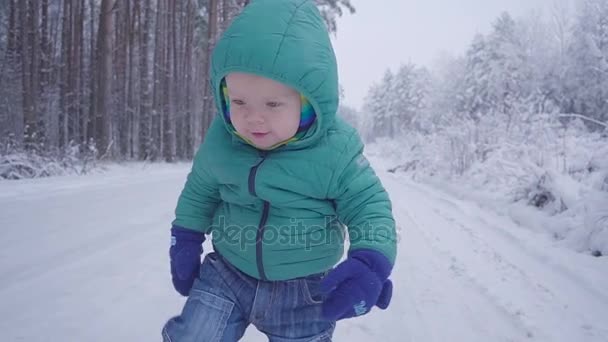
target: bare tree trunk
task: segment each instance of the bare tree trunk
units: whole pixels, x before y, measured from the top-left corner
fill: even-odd
[[[184,121],[185,126],[182,134],[186,135],[183,154],[183,157],[189,158],[193,156],[193,148],[197,143],[197,127],[196,120],[194,120],[196,110],[194,106],[193,98],[195,95],[192,90],[193,88],[193,83],[197,79],[194,76],[195,71],[192,64],[193,56],[193,50],[194,40],[193,36],[194,30],[194,12],[195,4],[190,0],[187,3],[186,13],[187,17],[186,21],[185,48],[185,58],[183,67],[185,79],[185,88],[183,92],[184,96],[184,110],[186,114]]]
[[[165,137],[165,147],[164,152],[165,161],[170,162],[174,161],[176,152],[175,125],[175,85],[175,76],[176,44],[176,20],[175,16],[176,10],[175,5],[175,1],[168,1],[169,8],[166,15],[167,19],[168,27],[166,31],[166,61],[164,69],[164,83],[168,86],[164,94],[164,128],[163,132]]]
[[[111,114],[111,98],[112,94],[111,87],[112,83],[110,77],[112,73],[112,27],[113,22],[112,9],[114,4],[114,0],[102,0],[97,42],[97,80],[95,108],[95,119],[97,122],[97,130],[96,134],[99,148],[102,154],[110,147],[112,135],[113,124]]]
[[[69,58],[70,54],[71,18],[71,1],[65,1],[63,5],[63,13],[61,41],[60,66],[59,101],[60,105],[59,112],[59,125],[60,129],[59,136],[59,147],[66,147],[69,137],[68,129],[69,115],[70,108],[69,107],[71,100],[69,96],[69,69],[70,62]]]
[[[86,131],[88,118],[85,108],[86,95],[85,84],[85,48],[84,27],[86,11],[86,0],[78,0],[78,8],[75,39],[76,49],[76,59],[78,67],[76,70],[77,74],[75,76],[75,92],[77,95],[77,112],[78,120],[76,121],[77,133],[74,138],[79,144],[86,143],[88,135]]]
[[[116,46],[115,51],[114,61],[115,82],[113,83],[112,92],[115,105],[112,106],[115,123],[113,133],[114,140],[120,156],[126,155],[126,143],[127,139],[126,134],[127,118],[126,95],[126,70],[127,48],[128,42],[126,38],[127,34],[129,0],[121,0],[116,3],[117,8],[115,25],[116,29],[114,33]]]
[[[41,87],[43,92],[45,92],[49,82],[50,54],[50,46],[49,27],[48,12],[49,8],[49,4],[48,0],[42,0],[42,4],[41,41],[42,52],[40,64],[41,72]]]
[[[90,36],[90,42],[89,81],[88,87],[89,91],[89,105],[87,121],[86,138],[87,143],[92,139],[96,139],[98,130],[97,128],[97,124],[95,108],[96,95],[97,77],[96,63],[97,57],[95,33],[95,0],[89,0],[90,22],[89,28]]]
[[[25,122],[24,117],[23,102],[23,87],[21,83],[23,79],[20,56],[22,51],[21,43],[22,39],[22,28],[20,24],[21,16],[17,0],[10,0],[9,5],[9,9],[7,47],[5,58],[0,67],[0,81],[5,82],[9,86],[0,85],[3,87],[0,91],[0,108],[4,113],[0,112],[0,124],[4,123],[6,127],[0,127],[3,137],[10,137],[13,143],[18,146],[22,146],[24,135],[24,127]]]
[[[143,23],[143,29],[141,30],[140,43],[140,76],[140,90],[139,95],[140,101],[140,133],[138,134],[140,143],[137,148],[141,150],[136,154],[142,157],[146,159],[150,157],[152,128],[151,121],[151,110],[152,108],[150,96],[149,62],[148,58],[149,48],[150,29],[152,20],[152,5],[151,0],[145,0],[145,8],[143,16],[143,22],[140,20],[140,28]]]
[[[203,115],[204,119],[203,124],[204,125],[203,130],[206,132],[212,120],[214,114],[212,108],[213,100],[208,80],[209,78],[210,58],[215,44],[217,34],[218,18],[217,12],[218,8],[218,4],[217,0],[209,0],[208,33],[206,50],[207,54],[205,58],[203,79],[204,83],[203,94],[204,98],[203,105]]]
[[[37,121],[34,100],[33,91],[31,81],[33,64],[32,66],[31,60],[33,51],[31,43],[34,29],[33,15],[33,4],[31,0],[19,0],[19,6],[20,18],[19,22],[21,27],[20,32],[21,51],[19,57],[21,61],[22,82],[24,129],[24,138],[27,147],[32,148],[35,141],[35,136],[37,129]]]
[[[174,116],[175,137],[176,145],[175,149],[176,153],[176,158],[183,158],[184,148],[187,137],[185,130],[185,126],[186,112],[184,108],[185,100],[184,91],[187,80],[183,69],[185,57],[185,36],[187,27],[185,7],[188,7],[188,1],[177,2],[174,15],[174,26],[173,36],[175,40],[174,45],[175,50],[174,52],[173,89],[174,95],[172,99],[175,111]]]
[[[130,5],[130,15],[128,33],[129,44],[128,57],[128,79],[127,100],[128,116],[129,120],[128,125],[127,136],[128,140],[127,145],[127,158],[132,160],[135,156],[134,155],[135,146],[139,144],[138,140],[139,132],[139,105],[136,101],[135,92],[136,82],[138,78],[136,76],[136,68],[138,65],[137,61],[134,55],[136,44],[136,38],[138,34],[137,28],[138,18],[140,15],[140,1],[135,0],[133,5]]]
[[[69,113],[70,117],[70,133],[69,140],[77,143],[81,141],[82,108],[82,91],[81,87],[82,61],[82,47],[83,41],[82,36],[84,18],[81,16],[82,12],[83,0],[73,0],[71,18],[72,16],[71,39],[71,62],[68,67],[70,71],[69,74],[69,90],[71,94],[69,107],[71,108]]]
[[[151,138],[154,143],[154,147],[152,159],[154,160],[163,155],[163,117],[163,109],[164,105],[162,96],[165,90],[164,76],[165,56],[165,51],[164,34],[166,30],[164,23],[165,19],[164,12],[164,0],[157,0],[157,5],[155,39],[155,50],[153,68],[154,66],[153,100],[154,102],[152,114],[152,133]]]
[[[9,7],[9,18],[8,29],[7,48],[7,52],[9,59],[16,50],[17,32],[17,25],[16,27],[17,17],[16,0],[10,0]]]
[[[30,48],[31,54],[29,57],[29,63],[31,64],[30,85],[31,99],[30,99],[32,118],[34,122],[33,128],[35,137],[33,142],[38,143],[42,142],[43,133],[39,109],[38,100],[40,97],[41,88],[40,87],[40,34],[39,28],[40,14],[40,0],[32,0],[29,2],[30,10]]]
[[[49,113],[51,109],[49,98],[51,92],[49,88],[50,84],[51,51],[49,31],[49,4],[48,0],[42,0],[41,17],[41,31],[40,42],[41,52],[39,58],[40,77],[39,82],[39,119],[40,117],[39,127],[43,132],[45,144],[50,148],[56,146],[56,142],[53,138],[54,134],[49,135],[50,122],[51,114]]]
[[[62,66],[63,58],[62,52],[63,26],[63,22],[62,18],[63,14],[63,10],[60,5],[54,7],[59,7],[59,11],[48,11],[48,18],[49,22],[48,27],[49,30],[45,65],[47,81],[45,90],[46,116],[46,137],[49,147],[58,148],[61,144],[61,139],[60,134],[62,131],[60,119],[64,113],[60,106],[60,94],[63,86],[61,77],[63,72]]]

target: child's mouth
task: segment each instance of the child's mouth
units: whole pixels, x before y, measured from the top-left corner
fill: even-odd
[[[265,137],[268,133],[252,132],[252,135],[256,138],[261,138]]]

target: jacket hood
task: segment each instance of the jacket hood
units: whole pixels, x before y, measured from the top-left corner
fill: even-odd
[[[322,137],[335,120],[339,97],[337,64],[335,55],[326,26],[314,2],[310,0],[254,0],[244,8],[243,12],[236,18],[224,33],[213,50],[211,64],[211,84],[217,109],[224,121],[226,128],[232,132],[230,125],[224,118],[222,104],[221,83],[225,76],[232,72],[245,72],[272,79],[295,89],[308,99],[315,110],[316,120],[303,137],[288,144],[286,148],[300,148],[312,144]]]

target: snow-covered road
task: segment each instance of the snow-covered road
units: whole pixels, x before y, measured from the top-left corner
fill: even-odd
[[[0,224],[3,232],[0,241],[0,329],[3,341],[159,341],[162,323],[181,309],[184,299],[172,290],[168,268],[168,231],[176,198],[183,184],[189,165],[120,169],[101,175],[8,182],[0,182]],[[505,217],[492,213],[472,203],[456,199],[434,188],[412,182],[404,177],[378,171],[392,198],[394,211],[400,229],[399,255],[393,278],[395,289],[392,305],[386,312],[377,310],[366,316],[338,323],[334,341],[565,341],[608,341],[608,259],[579,254],[557,246]],[[243,341],[265,341],[264,337],[251,326]]]

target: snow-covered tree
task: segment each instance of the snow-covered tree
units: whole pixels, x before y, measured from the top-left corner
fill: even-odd
[[[551,26],[537,12],[521,20],[519,29],[525,61],[523,71],[525,76],[524,87],[525,107],[521,107],[521,111],[529,113],[553,113],[558,111],[562,91],[560,86],[563,82],[564,68],[563,60],[560,56],[560,41],[551,33]]]
[[[564,109],[568,112],[581,114],[604,122],[608,121],[608,0],[585,0],[581,4],[574,30],[573,41],[568,50],[569,64],[568,81],[567,88],[572,97],[569,106]]]
[[[506,117],[508,121],[507,129],[513,121],[513,116],[517,113],[519,105],[526,95],[525,81],[527,80],[526,69],[526,62],[523,45],[515,22],[508,13],[503,13],[494,24],[494,30],[490,35],[488,41],[488,45],[490,53],[489,64],[489,82],[488,82],[490,97],[494,112],[498,114]]]
[[[430,71],[410,63],[401,66],[395,74],[389,69],[387,69],[380,83],[371,86],[366,97],[363,109],[364,115],[368,117],[372,128],[371,135],[375,137],[386,137],[393,138],[400,135],[407,130],[411,130],[416,116],[426,109],[431,82]]]
[[[316,3],[327,25],[330,32],[336,33],[337,29],[336,21],[337,17],[341,17],[344,13],[344,9],[348,10],[350,14],[355,14],[355,9],[350,0],[315,0]]]
[[[479,33],[474,38],[466,54],[466,66],[462,93],[459,97],[458,110],[467,113],[473,120],[478,121],[481,116],[489,112],[493,105],[491,99],[489,82],[490,68],[489,62],[490,52],[485,37]]]
[[[372,136],[377,137],[390,136],[391,126],[393,120],[392,115],[394,106],[393,102],[394,98],[393,94],[394,90],[394,75],[390,69],[385,71],[383,78],[379,84],[375,84],[371,86],[366,97],[365,102],[363,107],[364,115],[371,126]]]
[[[429,89],[427,99],[427,110],[419,112],[416,118],[416,128],[426,133],[437,130],[440,126],[451,126],[457,121],[461,121],[463,116],[468,116],[464,107],[465,89],[465,80],[467,76],[467,60],[463,57],[456,57],[444,55],[436,61],[431,71]]]
[[[420,68],[410,62],[401,66],[395,76],[393,87],[394,91],[391,95],[394,97],[391,118],[392,120],[390,137],[392,137],[396,134],[395,130],[401,131],[405,129],[411,129],[412,124],[417,114],[424,110],[430,85],[430,73],[424,68]]]

